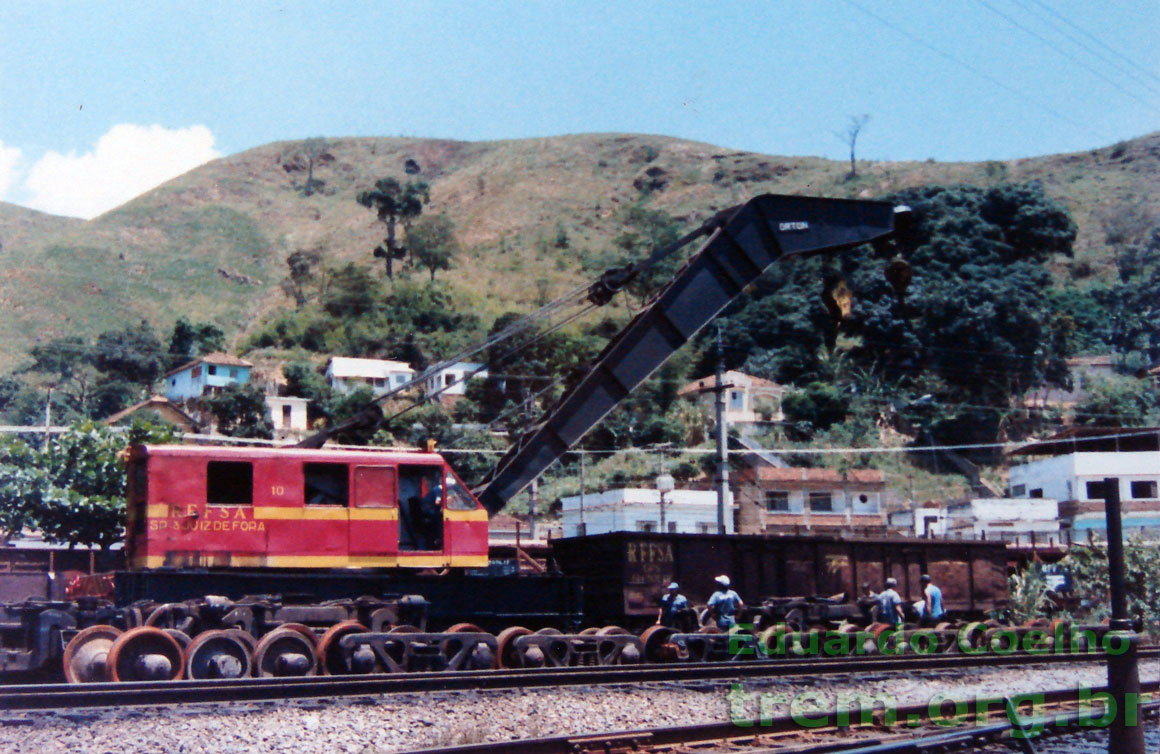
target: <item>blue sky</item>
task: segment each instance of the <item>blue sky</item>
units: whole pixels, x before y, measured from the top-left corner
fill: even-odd
[[[0,199],[59,213],[92,216],[211,158],[275,141],[313,136],[408,136],[487,140],[592,132],[632,132],[662,134],[772,154],[844,157],[846,147],[836,135],[855,114],[870,114],[857,149],[867,159],[999,160],[1088,149],[1160,129],[1160,2],[1060,0],[767,0],[763,2],[359,2],[163,2],[68,2],[4,0],[0,7]]]

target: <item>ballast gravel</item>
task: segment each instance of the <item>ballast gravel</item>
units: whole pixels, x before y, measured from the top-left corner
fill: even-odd
[[[1095,662],[1079,665],[1015,669],[915,672],[801,679],[746,680],[737,685],[727,682],[669,683],[573,688],[428,693],[320,701],[188,706],[178,709],[141,707],[55,713],[8,713],[0,717],[0,752],[50,754],[192,754],[203,751],[218,754],[272,754],[322,751],[349,754],[372,754],[545,736],[584,735],[638,728],[688,725],[731,720],[731,713],[743,718],[788,714],[790,702],[805,707],[830,707],[839,696],[856,694],[901,705],[927,703],[938,695],[960,699],[996,697],[1054,689],[1103,686],[1106,682],[1106,667]],[[1141,665],[1141,680],[1154,680],[1159,676],[1154,662]]]

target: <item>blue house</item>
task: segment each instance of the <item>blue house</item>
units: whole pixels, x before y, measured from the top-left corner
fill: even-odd
[[[249,381],[253,364],[244,360],[224,354],[215,352],[198,358],[167,373],[164,378],[166,383],[166,397],[173,401],[185,401],[199,398],[206,394],[215,394],[231,384],[243,384]]]

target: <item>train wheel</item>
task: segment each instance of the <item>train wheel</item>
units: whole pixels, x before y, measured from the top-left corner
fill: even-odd
[[[129,630],[116,639],[109,650],[106,662],[110,680],[117,682],[168,680],[179,680],[183,674],[183,654],[177,640],[160,628],[145,626]]]
[[[626,635],[630,633],[626,630],[616,625],[609,625],[601,628],[596,632],[596,636],[622,635]]]
[[[675,629],[658,624],[649,627],[641,635],[645,662],[658,663],[672,661],[671,653],[665,649],[670,637],[676,633]]]
[[[447,629],[446,633],[486,633],[484,630],[475,624],[469,623],[457,623]]]
[[[81,631],[71,639],[65,649],[63,657],[63,669],[66,680],[71,684],[109,681],[107,669],[107,656],[112,645],[122,633],[120,629],[107,625],[95,625]]]
[[[328,675],[342,675],[352,673],[351,669],[348,665],[338,644],[340,639],[350,634],[361,633],[366,633],[368,629],[356,621],[344,621],[330,627],[320,638],[317,645],[317,653],[323,674]]]
[[[564,635],[563,632],[555,628],[549,627],[548,627],[537,630],[535,633],[539,635],[561,636]]]
[[[290,624],[285,624],[262,638],[258,643],[253,655],[253,672],[256,677],[296,677],[317,675],[318,669],[318,657],[312,631],[309,637]]]
[[[196,614],[189,606],[182,603],[167,603],[159,606],[150,613],[143,625],[162,629],[173,628],[181,631],[190,636],[196,635],[200,627],[200,623]]]
[[[200,634],[194,638],[184,653],[184,662],[186,678],[197,680],[235,679],[250,676],[253,665],[253,647],[247,639],[249,635],[233,630],[211,630]]]
[[[703,625],[698,629],[696,633],[705,634],[720,634],[724,632],[716,625],[708,624],[710,625]]]
[[[187,634],[177,629],[163,629],[165,633],[175,639],[182,650],[184,652],[193,639]]]
[[[390,634],[398,634],[421,633],[421,630],[416,626],[408,624],[402,624],[400,625],[394,626],[386,632]]]
[[[516,638],[534,633],[525,627],[514,626],[505,629],[497,636],[498,646],[496,656],[496,663],[498,668],[509,669],[524,667],[524,662],[516,655],[513,642]]]
[[[789,630],[785,623],[777,623],[763,630],[758,637],[758,653],[764,657],[784,657],[789,651]]]
[[[596,627],[588,627],[579,632],[579,635],[586,636],[592,636],[597,634],[601,630]]]
[[[319,637],[317,633],[311,628],[305,624],[289,622],[280,624],[275,630],[282,629],[292,630],[300,634],[309,641],[312,648],[316,648],[318,643]]]

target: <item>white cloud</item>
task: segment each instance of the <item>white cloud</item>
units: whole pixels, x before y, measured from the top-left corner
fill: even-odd
[[[91,218],[122,204],[148,190],[220,155],[214,148],[214,136],[207,127],[199,125],[181,129],[167,129],[158,125],[117,124],[99,139],[94,150],[88,153],[64,155],[51,151],[35,162],[28,173],[24,186],[31,197],[25,205],[54,214]],[[0,187],[3,179],[3,160],[0,152]]]
[[[14,147],[5,147],[2,141],[0,141],[0,199],[5,199],[17,180],[18,174],[18,165],[22,156],[21,149]]]

